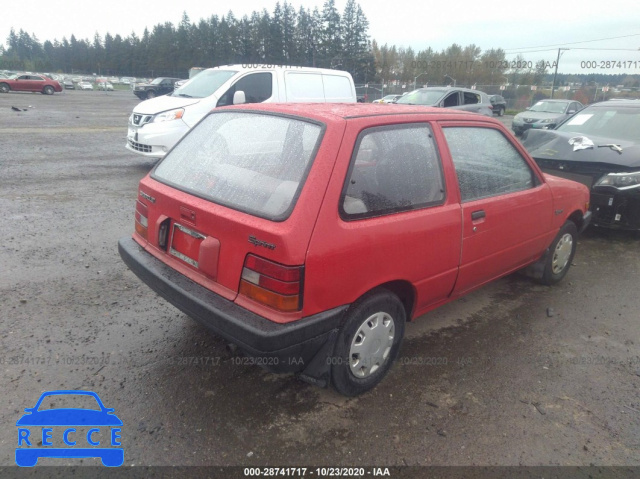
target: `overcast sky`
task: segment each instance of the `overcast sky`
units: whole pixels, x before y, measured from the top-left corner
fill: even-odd
[[[519,51],[526,61],[555,60],[558,47],[571,48],[562,54],[559,71],[566,73],[617,73],[640,74],[640,11],[636,0],[566,0],[559,2],[511,2],[487,0],[482,2],[466,0],[435,2],[360,0],[360,4],[370,23],[369,33],[378,43],[422,49],[430,47],[438,51],[454,43],[465,46],[473,43],[483,49],[504,48],[512,60]],[[140,37],[146,26],[150,31],[154,25],[168,21],[178,25],[184,10],[193,22],[215,15],[223,16],[231,8],[236,17],[266,8],[271,14],[276,1],[238,0],[231,2],[204,2],[200,0],[154,0],[150,1],[128,0],[111,0],[103,2],[92,0],[59,1],[31,0],[22,8],[15,2],[0,15],[0,38],[4,43],[12,27],[36,35],[40,41],[68,38],[73,34],[79,39],[93,39],[95,33],[127,36],[133,31]],[[296,10],[302,5],[311,9],[316,6],[321,9],[324,0],[290,1]],[[628,63],[613,69],[600,68],[607,59]],[[336,0],[337,7],[342,14],[346,0]]]

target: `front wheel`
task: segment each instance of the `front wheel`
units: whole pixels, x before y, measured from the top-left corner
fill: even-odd
[[[505,109],[503,108],[499,108],[498,115],[498,116],[502,117],[504,115]]]
[[[0,83],[0,93],[8,93],[10,90],[10,88],[8,84],[4,83]]]
[[[151,90],[146,93],[146,97],[147,99],[151,99],[156,97],[156,95],[155,91]]]
[[[405,327],[406,313],[403,305],[395,294],[385,289],[365,296],[352,305],[337,340],[334,355],[331,359],[331,376],[333,387],[340,393],[346,396],[356,396],[373,388],[384,378],[398,354]]]
[[[49,95],[53,95],[54,93],[54,89],[52,86],[46,85],[43,90],[43,94]]]
[[[567,221],[562,227],[550,247],[545,263],[544,272],[541,280],[544,284],[551,285],[555,284],[562,280],[567,274],[576,251],[578,234],[576,225],[572,221]]]

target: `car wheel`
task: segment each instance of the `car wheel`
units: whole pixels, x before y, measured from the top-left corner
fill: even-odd
[[[52,86],[46,85],[43,90],[43,94],[49,95],[53,95],[55,90],[54,89]]]
[[[386,290],[379,290],[363,297],[350,307],[344,324],[337,338],[334,354],[331,360],[331,378],[333,386],[339,393],[348,396],[357,396],[375,387],[386,375],[397,355],[404,332],[406,313],[403,305],[396,295]]]
[[[10,91],[10,88],[8,84],[4,83],[0,83],[0,92],[2,93],[6,93]]]
[[[498,112],[498,116],[502,117],[503,116],[505,112],[505,108],[501,107]]]
[[[567,221],[562,227],[552,243],[549,250],[545,263],[544,272],[541,280],[543,284],[550,285],[556,284],[566,276],[576,251],[578,234],[576,225],[572,221]]]
[[[146,93],[146,97],[147,99],[151,99],[155,97],[156,97],[156,95],[155,91],[151,90]]]

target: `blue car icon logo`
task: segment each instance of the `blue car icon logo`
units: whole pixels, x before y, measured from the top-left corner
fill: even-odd
[[[104,466],[113,467],[121,466],[124,461],[124,455],[120,440],[122,422],[114,413],[114,409],[105,407],[97,394],[91,391],[60,390],[43,393],[34,407],[25,409],[26,414],[17,421],[18,431],[18,446],[15,452],[15,458],[17,466],[28,467],[35,466],[39,458],[100,458]],[[44,402],[63,399],[82,400],[89,403],[93,408],[77,408],[73,407],[41,409]]]

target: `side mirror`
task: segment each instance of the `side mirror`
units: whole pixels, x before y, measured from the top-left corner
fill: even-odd
[[[236,91],[234,94],[233,99],[233,103],[234,105],[246,103],[246,99],[244,91]]]
[[[569,115],[572,114],[576,112],[576,110],[571,110],[567,111],[568,116]]]

